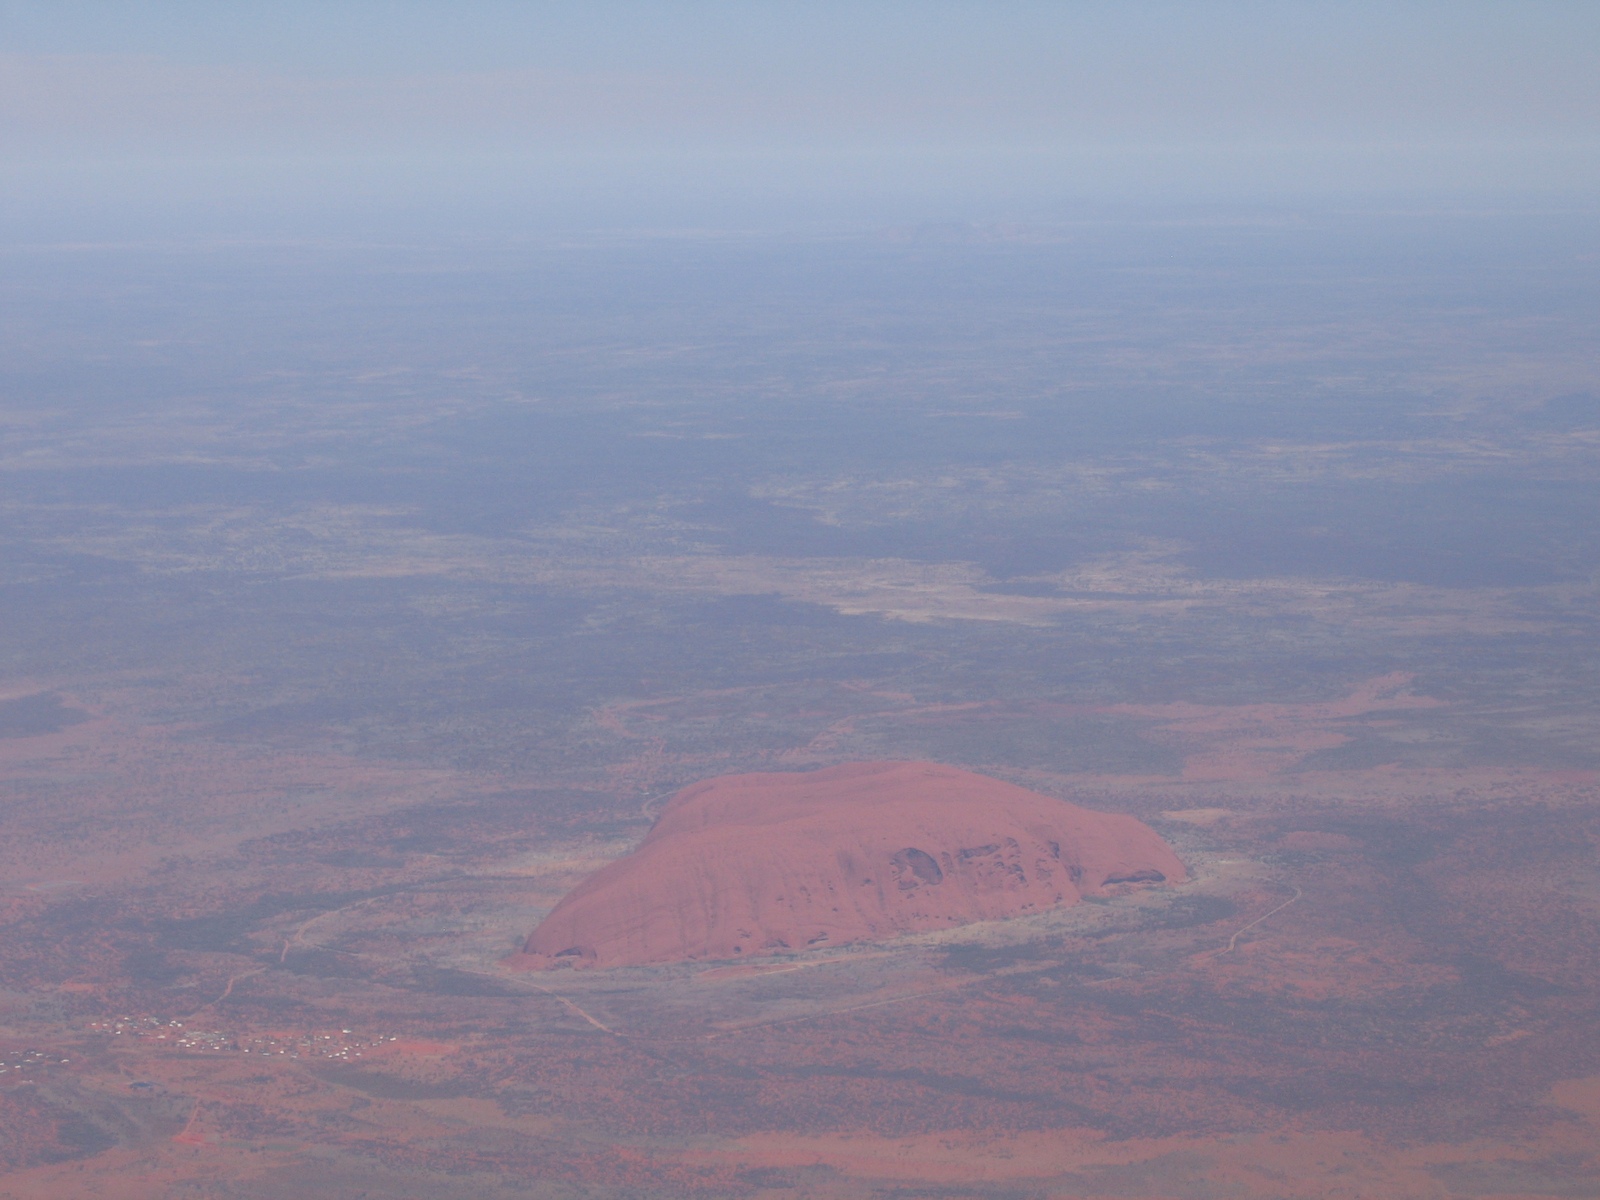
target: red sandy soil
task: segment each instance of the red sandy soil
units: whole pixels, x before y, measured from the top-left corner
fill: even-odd
[[[1376,714],[1434,709],[1445,705],[1441,700],[1412,693],[1413,674],[1396,672],[1366,680],[1340,700],[1303,703],[1269,703],[1221,706],[1182,702],[1147,705],[1119,704],[1097,710],[1115,716],[1154,719],[1158,724],[1153,737],[1185,752],[1182,777],[1185,782],[1232,781],[1272,778],[1296,769],[1310,754],[1348,744],[1351,724],[1384,725]]]
[[[770,760],[794,770],[848,757],[896,721],[939,729],[1041,714],[1123,716],[1186,759],[1183,776],[1065,774],[996,765],[1018,783],[1168,819],[1199,885],[1160,904],[1115,906],[1035,932],[1015,956],[978,929],[959,933],[965,955],[907,941],[865,953],[767,957],[755,950],[699,970],[488,980],[427,966],[484,961],[598,863],[595,842],[498,841],[500,825],[478,821],[470,857],[388,849],[413,826],[383,815],[449,800],[453,830],[479,818],[452,801],[507,782],[207,738],[199,731],[138,724],[136,704],[59,733],[0,741],[0,778],[16,786],[0,901],[0,1052],[55,1051],[48,1073],[0,1078],[0,1193],[21,1200],[159,1200],[178,1195],[343,1200],[362,1194],[460,1200],[615,1194],[863,1200],[871,1195],[1256,1200],[1515,1198],[1591,1195],[1600,1176],[1600,967],[1600,775],[1523,767],[1339,767],[1313,754],[1430,701],[1391,675],[1324,703],[1106,709],[924,705],[884,691],[856,696],[881,711],[837,721],[833,740]],[[691,698],[617,709],[619,728],[637,728],[637,774],[603,763],[572,782],[597,798],[666,790],[666,782],[732,769],[683,737],[650,739],[719,711]],[[353,1024],[366,1043],[359,1061],[185,1047],[168,1038],[109,1036],[88,1025],[116,1013],[161,1015],[245,1043],[276,1036],[293,1045]],[[243,913],[266,892],[306,903],[257,920],[242,941],[173,939],[205,917]],[[505,826],[526,832],[545,818],[518,798]],[[130,948],[166,971],[135,979]],[[461,949],[478,921],[497,936]],[[85,1121],[117,1139],[98,1151]]]
[[[813,772],[734,775],[695,784],[673,797],[637,852],[598,871],[569,893],[528,939],[518,965],[538,969],[564,965],[617,966],[769,954],[932,930],[1050,909],[1129,884],[1183,880],[1186,870],[1160,837],[1133,817],[1092,811],[982,775],[928,762],[851,763]]]
[[[460,1044],[415,1038],[400,1038],[394,1041],[381,1043],[365,1052],[365,1057],[372,1059],[405,1057],[409,1056],[429,1058],[445,1057],[459,1052]]]
[[[456,773],[406,764],[377,763],[343,754],[283,751],[275,748],[220,742],[185,726],[149,724],[125,715],[91,719],[58,732],[0,739],[0,780],[9,785],[30,781],[8,794],[5,837],[0,839],[0,885],[43,895],[144,876],[168,858],[226,853],[245,840],[313,828],[422,803],[467,790]]]

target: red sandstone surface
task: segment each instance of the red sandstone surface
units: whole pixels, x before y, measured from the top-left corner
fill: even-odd
[[[1183,880],[1186,869],[1157,834],[1133,817],[1094,811],[966,770],[925,762],[868,762],[800,773],[762,773],[719,777],[690,786],[671,800],[637,851],[597,871],[565,897],[527,940],[521,965],[537,968],[576,965],[607,967],[771,954],[939,929],[1047,910],[1129,884]]]

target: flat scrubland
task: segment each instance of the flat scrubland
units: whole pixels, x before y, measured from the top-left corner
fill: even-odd
[[[1507,217],[1356,220],[1084,224],[1025,239],[639,241],[435,256],[402,248],[31,248],[3,278],[7,439],[0,457],[0,1198],[707,1197],[1169,1198],[1600,1196],[1600,539],[1600,409],[1593,372],[1592,223],[1528,218],[1498,252]],[[750,961],[521,973],[501,962],[573,884],[637,845],[666,796],[709,775],[930,758],[1147,822],[1176,848],[1192,880],[1006,922]],[[109,304],[135,286],[167,306]]]
[[[1320,702],[1265,706],[1185,705],[1098,717],[1132,722],[1182,755],[1172,775],[1017,771],[1033,786],[1152,822],[1192,868],[1193,882],[992,925],[748,962],[523,975],[499,964],[569,885],[628,846],[628,836],[579,831],[557,814],[575,793],[504,792],[480,776],[458,779],[447,803],[383,789],[383,770],[350,773],[351,814],[296,831],[250,797],[334,764],[207,762],[205,796],[238,796],[229,846],[204,822],[141,860],[99,843],[90,793],[79,859],[58,848],[45,874],[7,894],[5,1073],[0,1074],[11,1195],[351,1195],[364,1176],[439,1196],[469,1185],[486,1194],[654,1189],[716,1196],[782,1188],[844,1196],[939,1185],[972,1194],[1239,1196],[1585,1194],[1600,1117],[1597,807],[1593,772],[1411,767],[1314,769],[1315,755],[1436,705],[1392,675]],[[103,756],[169,778],[159,809],[179,814],[188,779],[164,773],[161,741],[88,722],[6,743],[43,779]],[[930,713],[908,696],[879,697],[878,727],[994,721],[983,706]],[[651,711],[648,726],[664,739],[722,695],[676,700],[682,718]],[[638,708],[606,715],[622,750],[640,741]],[[667,770],[654,750],[612,766],[648,774]],[[616,830],[644,828],[638,804],[615,813]],[[797,769],[813,761],[803,744],[772,756]],[[852,708],[870,691],[863,680],[837,693]],[[449,785],[442,772],[418,772],[425,789]]]

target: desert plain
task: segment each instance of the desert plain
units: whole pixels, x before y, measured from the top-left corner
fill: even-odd
[[[430,246],[64,247],[9,251],[7,381],[0,699],[0,1198],[575,1197],[1512,1198],[1600,1196],[1600,523],[1591,228],[1553,215],[1523,217],[1514,243],[1484,233],[1508,216],[1252,219],[1089,220],[1033,229],[870,230],[852,238],[679,237],[515,247],[444,263]],[[633,852],[680,789],[722,775],[827,771],[851,762],[937,763],[1149,827],[1184,870],[1005,919],[722,957],[529,972],[509,959],[575,886]]]

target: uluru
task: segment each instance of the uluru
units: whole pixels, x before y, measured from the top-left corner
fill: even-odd
[[[564,897],[527,939],[516,965],[534,969],[568,966],[612,967],[771,955],[940,929],[1040,912],[1133,885],[1183,881],[1186,869],[1157,833],[1133,817],[1091,810],[983,775],[933,762],[855,762],[816,771],[728,775],[693,784],[672,797],[637,850],[595,872]]]

